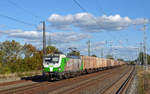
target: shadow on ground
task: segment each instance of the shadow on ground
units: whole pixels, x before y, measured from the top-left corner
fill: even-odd
[[[22,77],[21,80],[30,80],[34,82],[43,82],[47,80],[43,79],[42,75],[36,75],[34,76],[26,77]]]
[[[51,82],[60,81],[57,79],[58,80],[54,79],[48,79],[50,80],[44,79],[42,75],[36,75],[34,76],[26,77],[22,77],[21,80],[30,80],[34,82],[43,82],[47,81]]]

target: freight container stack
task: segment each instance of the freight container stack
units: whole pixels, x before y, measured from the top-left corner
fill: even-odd
[[[96,58],[96,62],[98,62],[96,64],[98,65],[96,65],[98,69],[100,66],[100,62],[99,58]]]
[[[118,61],[114,60],[114,66],[117,66],[117,62]]]
[[[83,61],[83,69],[86,70],[84,69],[89,69],[90,67],[90,58],[87,56],[83,56],[81,57]]]
[[[91,69],[95,68],[94,67],[94,63],[93,65],[94,61],[92,57],[86,57],[90,59],[87,60],[89,60],[90,66],[87,66]]]
[[[104,68],[116,66],[124,64],[124,62],[116,61],[118,60],[107,59],[95,57],[87,56],[81,56],[81,59],[83,63],[83,67],[84,71],[86,69],[91,69]]]
[[[98,68],[102,68],[103,67],[102,58],[97,58],[97,66]]]
[[[107,66],[107,59],[103,59],[103,67],[106,68]]]
[[[96,68],[94,69],[98,68],[97,64],[97,60],[96,57],[91,57],[92,61],[91,63],[93,64],[93,68]]]
[[[109,59],[107,59],[107,67],[111,67],[111,60]]]
[[[120,65],[123,65],[125,63],[122,61],[120,61]]]
[[[118,67],[120,65],[120,61],[117,61]]]
[[[99,68],[101,68],[103,67],[103,59],[101,58],[99,58],[99,63],[100,61]]]
[[[120,64],[120,61],[117,61],[119,67]]]

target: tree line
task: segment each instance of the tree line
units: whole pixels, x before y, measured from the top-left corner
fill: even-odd
[[[31,44],[24,43],[26,44],[22,45],[18,42],[14,41],[16,40],[8,41],[8,40],[0,43],[0,74],[6,74],[20,72],[24,72],[36,70],[41,70],[42,68],[43,55],[43,51],[41,50],[36,48],[36,47]],[[47,46],[46,50],[47,54],[58,52],[60,51],[54,46]]]
[[[8,41],[9,40],[0,43],[0,74],[6,74],[20,72],[26,72],[36,70],[40,70],[42,69],[43,55],[43,50],[38,49],[34,46],[32,44],[28,44],[26,43],[23,45],[18,42],[14,41],[16,40]],[[58,53],[60,52],[59,49],[54,46],[47,46],[46,49],[47,54]],[[67,54],[69,55],[73,55],[80,56],[80,52],[78,51],[71,51]],[[142,65],[143,63],[143,53],[141,52],[136,60],[141,61]],[[148,59],[148,64],[150,64],[150,55],[147,55]],[[109,58],[113,59],[113,57],[108,55],[107,58]],[[120,61],[123,61],[123,59],[120,59]],[[96,57],[96,55],[91,55],[94,56]]]
[[[137,59],[134,61],[138,61],[142,64],[140,65],[144,65],[144,56],[146,55],[142,52],[140,52]],[[147,56],[147,63],[150,64],[150,55],[148,54],[146,54]]]

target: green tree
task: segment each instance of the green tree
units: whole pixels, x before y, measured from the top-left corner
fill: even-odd
[[[25,58],[33,56],[33,55],[36,51],[36,47],[35,47],[31,44],[24,44],[23,48],[23,52],[25,56]]]
[[[140,52],[138,58],[136,59],[140,61],[143,66],[144,62],[144,56],[143,52]]]
[[[80,52],[78,51],[73,51],[73,50],[67,54],[70,56],[80,56]]]
[[[58,47],[57,49],[55,46],[47,46],[46,51],[47,54],[50,54],[59,53]]]
[[[124,61],[124,59],[118,58],[120,59],[116,59],[119,61]]]
[[[149,65],[150,63],[150,55],[147,56],[148,62]]]
[[[93,57],[97,57],[94,53],[92,56]]]
[[[2,73],[2,63],[3,55],[1,49],[0,51],[0,73]]]
[[[143,52],[140,52],[138,58],[136,59],[142,63],[143,66],[144,62],[144,56]],[[149,65],[150,63],[150,55],[147,54],[147,59]]]
[[[35,65],[35,70],[37,70],[42,69],[43,57],[43,52],[41,51],[36,52],[38,53],[34,53],[36,54],[32,57],[36,60],[34,60],[35,62],[36,67]]]
[[[4,56],[2,51],[0,49],[0,63],[2,63],[3,57]]]
[[[35,70],[40,70],[42,69],[43,55],[43,51],[41,50],[37,50],[36,47],[35,47],[31,44],[24,44],[23,47],[20,43],[13,40],[11,41],[5,41],[1,43],[0,44],[0,73],[3,74],[9,73],[22,72],[30,71]],[[59,53],[59,50],[54,46],[48,46],[46,49],[46,50],[48,54]],[[25,58],[21,57],[23,56],[24,53]]]
[[[114,59],[112,55],[107,55],[106,58],[109,59]]]
[[[9,62],[11,60],[13,60],[11,59],[15,57],[18,58],[20,56],[22,47],[19,42],[17,42],[14,40],[10,41],[6,41],[2,43],[1,42],[0,49],[3,53],[3,58],[5,62]]]

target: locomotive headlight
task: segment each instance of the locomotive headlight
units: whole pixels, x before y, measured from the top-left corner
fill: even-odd
[[[59,71],[61,71],[61,68],[58,68]]]

